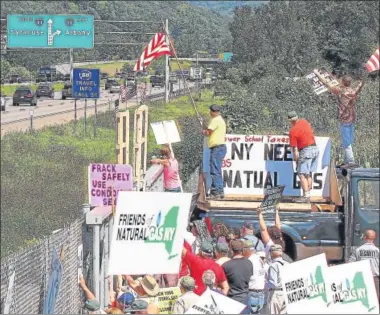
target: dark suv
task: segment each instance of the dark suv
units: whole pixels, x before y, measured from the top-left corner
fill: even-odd
[[[62,100],[64,100],[69,97],[72,97],[72,86],[70,82],[65,82],[64,87],[62,91]]]
[[[47,97],[54,98],[54,90],[51,83],[40,83],[37,89],[36,93],[37,97],[45,96]]]
[[[19,75],[15,74],[17,75],[11,75],[9,82],[9,83],[13,84],[11,83],[21,83],[21,79]]]
[[[21,104],[27,104],[31,106],[36,106],[37,104],[37,98],[35,93],[30,87],[26,86],[19,86],[14,93],[13,98],[13,106],[18,106]]]
[[[165,85],[165,80],[163,76],[150,76],[150,82],[152,86],[152,88],[157,87],[155,86],[160,87],[164,87]]]

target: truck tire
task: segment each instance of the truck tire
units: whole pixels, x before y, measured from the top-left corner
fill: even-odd
[[[65,100],[66,98],[66,96],[62,96],[62,100]]]

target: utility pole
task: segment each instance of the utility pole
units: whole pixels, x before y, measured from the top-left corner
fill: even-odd
[[[169,61],[169,55],[165,55],[165,103],[168,103],[169,101]],[[166,43],[168,46],[168,48],[170,44],[169,41],[169,34],[168,23],[168,19],[166,19],[165,22],[165,33],[167,34],[166,39]]]

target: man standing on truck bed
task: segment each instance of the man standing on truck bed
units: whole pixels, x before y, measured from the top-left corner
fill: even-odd
[[[297,171],[303,192],[303,197],[294,200],[295,202],[306,203],[310,203],[310,191],[312,187],[312,172],[315,172],[317,168],[317,160],[319,153],[318,148],[316,145],[315,137],[310,123],[304,119],[300,119],[295,111],[288,112],[288,119],[292,126],[289,131],[290,145],[293,149],[293,158],[297,165]]]
[[[367,229],[363,236],[364,244],[354,250],[349,259],[349,262],[364,260],[369,260],[370,262],[371,268],[375,283],[376,291],[379,299],[379,250],[374,243],[376,239],[376,231],[371,229]]]
[[[203,134],[208,137],[208,146],[210,149],[210,172],[212,181],[211,185],[210,194],[211,194],[210,199],[219,199],[224,198],[224,187],[222,173],[222,163],[227,151],[225,143],[226,128],[226,124],[220,113],[220,107],[214,104],[210,106],[210,113],[211,119],[209,124],[206,130],[203,130]]]
[[[316,68],[314,72],[321,81],[321,82],[327,86],[329,90],[332,94],[337,95],[338,109],[338,117],[340,124],[341,138],[345,154],[344,161],[344,166],[356,166],[354,160],[354,156],[352,146],[354,141],[354,137],[356,116],[356,106],[357,96],[361,90],[364,84],[364,80],[362,80],[358,87],[354,90],[351,86],[352,78],[349,76],[344,76],[342,80],[342,87],[338,87],[334,86],[327,82],[327,80],[323,78]]]

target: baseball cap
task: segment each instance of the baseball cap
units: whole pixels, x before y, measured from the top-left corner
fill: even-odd
[[[201,251],[207,254],[210,254],[210,256],[213,252],[213,248],[212,244],[206,241],[205,241],[201,243]]]
[[[128,312],[142,311],[146,310],[148,306],[148,302],[143,300],[135,300],[132,305],[128,308],[123,311]]]
[[[252,222],[246,221],[245,221],[242,226],[245,228],[252,230],[254,229],[254,226]]]
[[[210,111],[215,112],[220,112],[221,109],[220,106],[219,106],[215,104],[214,104],[209,107]]]
[[[217,252],[222,253],[228,253],[229,249],[229,248],[228,244],[223,242],[224,243],[218,243],[216,244],[216,248],[215,248]]]
[[[188,276],[186,276],[182,278],[179,284],[187,290],[193,290],[195,287],[195,281],[192,277]]]
[[[128,306],[132,305],[135,300],[135,299],[132,293],[128,292],[121,294],[120,296],[117,300],[117,302],[121,304],[125,307],[130,307]]]
[[[231,244],[231,249],[234,251],[238,251],[243,250],[244,246],[244,245],[243,241],[239,240],[232,240],[230,244]]]
[[[292,111],[288,112],[288,120],[293,121],[298,119],[298,116],[296,112],[295,111]]]
[[[100,309],[100,303],[95,299],[90,299],[92,300],[87,300],[84,306],[87,310],[92,311],[90,312],[96,311]]]
[[[279,252],[280,250],[282,253],[282,246],[278,244],[275,244],[270,247],[270,252],[275,252],[275,251]]]
[[[243,239],[244,248],[254,248],[254,245],[252,240],[247,239]]]

